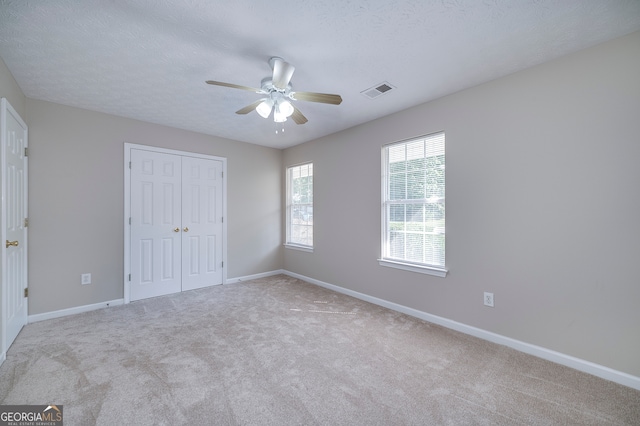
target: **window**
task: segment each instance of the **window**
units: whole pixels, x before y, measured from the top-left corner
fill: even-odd
[[[445,261],[445,136],[443,132],[419,138],[383,146],[382,254],[379,264],[388,266],[441,276],[446,276]]]
[[[286,236],[286,245],[292,247],[303,249],[312,249],[313,245],[313,163],[308,163],[287,168],[287,174],[286,183],[287,187]]]

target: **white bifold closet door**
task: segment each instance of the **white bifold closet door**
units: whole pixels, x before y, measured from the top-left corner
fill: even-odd
[[[130,301],[183,291],[222,283],[222,161],[212,160],[143,150],[131,149],[131,272]]]

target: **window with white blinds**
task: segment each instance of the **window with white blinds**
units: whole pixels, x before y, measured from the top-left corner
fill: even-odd
[[[313,246],[313,163],[309,163],[300,165],[288,167],[286,173],[287,196],[286,227],[286,245],[304,249],[311,249]]]
[[[398,143],[391,144],[383,147],[382,257],[379,264],[442,276],[446,276],[445,263],[445,133],[438,133]]]

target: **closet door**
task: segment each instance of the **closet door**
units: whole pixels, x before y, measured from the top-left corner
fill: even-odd
[[[135,300],[173,293],[181,292],[181,246],[182,242],[181,213],[181,188],[182,176],[180,156],[143,150],[131,149],[131,274],[130,299]]]
[[[182,157],[182,290],[188,290],[213,285],[222,284],[222,233],[223,229],[222,220],[222,161],[190,157]]]

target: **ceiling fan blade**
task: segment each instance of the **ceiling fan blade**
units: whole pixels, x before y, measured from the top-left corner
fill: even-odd
[[[236,114],[247,114],[250,112],[255,110],[257,106],[261,104],[264,100],[265,99],[261,99],[257,101],[237,111],[236,110]]]
[[[295,100],[307,101],[337,105],[341,104],[342,100],[341,95],[332,94],[328,94],[309,92],[303,92],[295,91],[297,92],[292,92],[290,96]]]
[[[280,58],[272,58],[273,70],[273,74],[272,83],[277,89],[285,90],[290,81],[295,70],[294,66],[286,62]]]
[[[305,124],[309,120],[299,111],[301,110],[297,109],[294,105],[294,111],[291,117],[297,125]]]
[[[260,89],[254,88],[246,86],[238,85],[235,84],[216,81],[211,80],[207,80],[206,82],[207,84],[220,86],[234,88],[253,92],[257,93],[261,93],[263,91]]]

